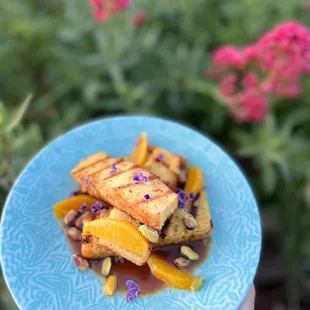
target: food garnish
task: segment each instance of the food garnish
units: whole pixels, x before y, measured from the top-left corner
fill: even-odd
[[[69,226],[73,225],[75,221],[79,214],[76,210],[70,210],[64,217],[64,224],[68,226]]]
[[[88,186],[90,185],[89,180],[89,178],[87,177],[85,177],[84,180],[85,185]]]
[[[115,292],[117,288],[118,280],[117,282],[117,277],[114,275],[110,275],[106,281],[103,287],[103,292],[105,296],[110,296],[114,295]]]
[[[92,205],[98,200],[88,195],[77,195],[79,196],[74,196],[67,199],[61,201],[54,205],[54,212],[57,219],[61,219],[62,218],[71,210],[79,210],[82,204],[85,203],[88,207],[88,208]]]
[[[183,257],[179,257],[174,260],[174,264],[179,268],[183,268],[189,266],[191,261],[190,260]]]
[[[203,174],[202,170],[197,166],[194,166],[190,168],[188,172],[188,177],[187,181],[185,185],[184,191],[188,196],[191,192],[192,194],[193,195],[197,195],[202,189],[204,185]]]
[[[184,223],[188,229],[192,229],[191,230],[196,228],[197,226],[197,222],[195,218],[192,214],[186,213],[183,217]]]
[[[181,289],[190,290],[195,277],[187,274],[182,271],[171,265],[166,263],[164,259],[159,256],[155,254],[151,254],[148,260],[148,264],[150,268],[153,275],[161,281],[173,287]]]
[[[129,291],[128,292],[126,296],[127,303],[128,302],[130,302],[132,298],[136,298],[138,296],[139,290],[137,285],[135,281],[131,280],[127,280],[126,283],[126,285]]]
[[[75,227],[70,227],[69,229],[68,227],[67,234],[72,240],[77,241],[81,241],[82,237],[81,236],[81,231]]]
[[[148,181],[148,177],[144,175],[143,174],[141,171],[137,174],[134,174],[132,178],[135,183],[136,184],[141,183],[139,182],[144,183],[146,184]]]
[[[88,207],[86,203],[83,203],[79,209],[78,212],[79,214],[83,214],[88,208]]]
[[[92,213],[92,214],[96,214],[102,210],[104,209],[104,208],[103,204],[99,201],[96,201],[91,207],[90,209]]]
[[[111,257],[107,257],[103,259],[101,270],[101,274],[106,277],[107,276],[108,276],[111,270],[112,264],[112,262]]]
[[[69,196],[70,197],[76,196],[80,194],[81,193],[77,190],[73,191],[72,191]]]
[[[130,156],[130,159],[135,163],[141,166],[143,166],[147,160],[148,152],[148,143],[147,134],[144,132],[143,131],[133,151]]]
[[[191,286],[191,290],[194,291],[198,291],[202,286],[204,282],[204,278],[201,276],[196,276],[196,278],[195,276]]]
[[[137,264],[138,265],[142,265],[146,260],[150,251],[150,246],[147,240],[135,226],[131,223],[124,220],[109,218],[104,219],[98,219],[85,224],[83,230],[83,232],[91,233],[96,236],[100,238],[100,242],[104,245],[108,247],[113,251],[119,255]]]
[[[199,254],[194,251],[188,246],[181,246],[180,252],[189,259],[193,261],[195,261],[199,259]]]
[[[114,162],[111,166],[110,174],[117,172],[117,169],[115,164]]]
[[[164,155],[165,154],[161,153],[157,156],[156,160],[160,161],[164,159]]]
[[[80,229],[82,229],[84,222],[84,220],[88,217],[90,217],[92,220],[92,213],[89,211],[87,211],[81,215],[77,218],[75,222],[75,226]]]
[[[180,208],[182,209],[186,207],[186,202],[188,199],[187,195],[186,194],[183,190],[180,189],[178,193],[178,197],[179,203]]]
[[[149,200],[151,198],[149,194],[145,194],[144,197],[145,200]]]
[[[158,242],[159,236],[158,232],[155,230],[151,228],[146,225],[141,225],[139,228],[139,230],[144,237],[151,242],[154,243]]]
[[[74,264],[79,270],[84,271],[88,270],[89,268],[89,263],[86,259],[79,255],[75,254],[74,256],[73,254],[73,262]]]

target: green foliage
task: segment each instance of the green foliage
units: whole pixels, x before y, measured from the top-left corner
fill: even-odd
[[[91,18],[91,11],[87,0],[24,0],[1,0],[0,5],[0,37],[1,41],[0,58],[0,123],[0,201],[2,202],[19,171],[36,151],[46,142],[81,122],[109,114],[128,113],[149,114],[170,117],[195,127],[213,136],[236,156],[244,167],[257,191],[259,200],[274,207],[282,226],[283,252],[288,268],[288,300],[294,307],[300,298],[297,283],[300,278],[300,262],[304,260],[309,267],[310,176],[309,162],[310,154],[310,131],[309,114],[310,79],[305,79],[302,94],[297,100],[274,102],[266,123],[258,125],[240,125],[233,122],[215,85],[204,77],[204,71],[210,66],[210,55],[215,48],[224,44],[243,45],[253,42],[264,32],[279,22],[295,19],[309,26],[309,14],[301,1],[241,0],[237,2],[226,0],[132,1],[130,8],[112,17],[105,24],[99,24]],[[136,28],[132,22],[133,14],[142,8],[148,15],[146,23]],[[29,98],[19,105],[29,92],[35,94],[31,105]],[[294,253],[289,252],[291,246],[295,249]]]

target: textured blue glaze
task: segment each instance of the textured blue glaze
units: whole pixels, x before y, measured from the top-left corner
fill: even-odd
[[[165,120],[147,117],[118,117],[92,122],[67,133],[47,146],[30,162],[16,182],[7,200],[2,219],[1,230],[1,259],[4,275],[9,288],[18,306],[24,310],[42,310],[50,309],[61,310],[138,309],[156,310],[165,309],[192,310],[236,310],[243,300],[253,281],[259,259],[261,246],[261,233],[260,220],[254,196],[245,178],[236,165],[221,149],[207,138],[192,130],[181,125]],[[95,277],[92,272],[80,272],[71,263],[71,252],[67,245],[61,229],[53,214],[53,205],[65,197],[77,187],[70,175],[70,170],[84,157],[101,150],[115,156],[129,154],[134,146],[136,139],[143,130],[147,132],[151,143],[188,157],[191,163],[200,166],[204,172],[211,211],[214,225],[213,244],[207,261],[196,270],[196,274],[205,275],[206,283],[198,293],[167,289],[156,295],[138,298],[128,303],[120,292],[111,298],[104,297],[101,290],[102,280]]]

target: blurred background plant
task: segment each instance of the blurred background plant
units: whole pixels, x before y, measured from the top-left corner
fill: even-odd
[[[310,169],[308,164],[310,156],[310,104],[308,99],[310,94],[309,64],[310,52],[309,25],[309,2],[297,0],[286,1],[246,0],[235,1],[221,0],[170,1],[122,0],[65,0],[1,0],[0,5],[0,90],[0,200],[1,206],[18,172],[41,146],[66,130],[88,120],[113,114],[135,113],[169,117],[199,129],[212,136],[237,159],[246,172],[257,193],[263,219],[264,245],[261,263],[256,279],[257,293],[256,309],[310,309]],[[1,301],[9,310],[14,308],[2,284],[1,289]],[[35,97],[27,96],[31,92]]]

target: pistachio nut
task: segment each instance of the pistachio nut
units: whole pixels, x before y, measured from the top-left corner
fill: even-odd
[[[70,210],[64,217],[64,224],[68,226],[72,226],[75,222],[75,221],[78,216],[78,212],[75,210]]]
[[[75,227],[69,227],[67,231],[67,235],[73,240],[76,241],[81,241],[82,239],[81,231]]]
[[[179,268],[181,268],[186,267],[190,265],[190,260],[183,257],[179,257],[174,260],[174,264]]]
[[[101,270],[101,274],[106,277],[107,276],[108,276],[111,270],[112,264],[112,262],[111,257],[107,257],[103,259]]]
[[[103,287],[103,292],[105,296],[112,296],[115,292],[117,288],[117,277],[114,275],[110,275],[106,281]]]
[[[74,256],[73,254],[73,262],[74,264],[79,270],[84,271],[88,270],[89,266],[89,262],[86,259],[79,255],[75,254]]]
[[[158,242],[159,238],[158,232],[155,230],[151,228],[146,225],[141,225],[139,228],[139,230],[144,237],[151,242],[154,243]]]
[[[181,246],[181,250],[180,248],[181,253],[189,259],[193,261],[195,261],[199,259],[199,254],[194,251],[188,246]]]
[[[83,227],[83,222],[84,218],[89,216],[93,214],[89,211],[86,211],[86,212],[78,217],[75,222],[75,226],[80,229],[84,228]]]
[[[195,218],[192,214],[186,213],[188,214],[185,214],[183,218],[184,222],[184,223],[188,229],[192,230],[196,228],[197,226],[197,222]]]

